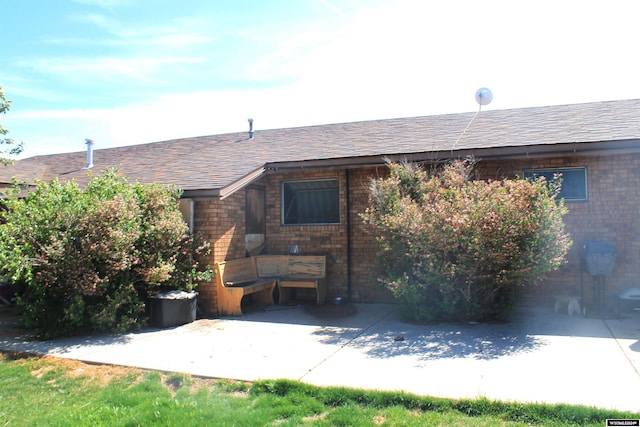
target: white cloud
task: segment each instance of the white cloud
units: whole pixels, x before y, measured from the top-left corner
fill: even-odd
[[[341,19],[316,23],[303,29],[279,28],[274,24],[247,30],[241,35],[271,49],[235,64],[227,73],[256,82],[279,81],[279,85],[257,90],[195,90],[179,93],[157,91],[143,102],[112,109],[41,111],[22,114],[15,120],[59,121],[61,132],[68,132],[67,145],[81,151],[84,138],[94,137],[98,148],[217,133],[246,131],[248,117],[254,118],[256,130],[271,128],[477,110],[473,94],[484,85],[494,90],[494,101],[488,108],[507,108],[640,97],[640,86],[637,82],[635,60],[635,16],[640,4],[613,0],[607,3],[569,0],[561,2],[543,0],[533,3],[488,0],[482,1],[429,2],[401,0],[379,7],[361,10],[353,16],[340,14],[334,2],[320,1]],[[102,57],[88,63],[81,61],[43,61],[31,64],[61,75],[82,75],[105,79],[118,75],[149,83],[151,76],[170,65],[204,64],[208,57],[202,55]],[[140,44],[202,47],[212,37],[181,27],[168,31],[166,26],[134,29],[132,42]],[[109,26],[114,34],[124,34],[125,29],[105,20],[94,18],[94,23]],[[46,135],[39,135],[34,143],[45,145]],[[41,149],[27,142],[27,153]]]
[[[111,32],[114,27],[119,27],[118,22],[108,17],[104,14],[98,13],[85,13],[83,14],[75,14],[69,17],[73,20],[78,22],[87,23],[108,31]]]
[[[320,4],[324,6],[332,12],[341,17],[346,17],[347,15],[344,11],[340,9],[331,2],[327,0],[318,0]]]
[[[202,18],[176,18],[167,23],[149,22],[138,21],[134,23],[112,18],[102,13],[84,13],[71,16],[72,20],[91,25],[105,31],[111,38],[94,39],[89,41],[96,44],[126,47],[133,49],[140,46],[147,48],[152,47],[164,50],[168,48],[182,48],[196,46],[212,41],[211,37],[197,32],[204,26],[205,22]],[[75,43],[84,44],[88,41],[85,38],[77,38],[73,39],[62,39],[63,42],[71,40]],[[58,42],[61,40],[51,39]]]
[[[182,48],[189,47],[201,44],[209,43],[212,40],[208,37],[193,34],[179,33],[174,33],[172,34],[160,35],[156,37],[152,37],[139,43],[174,48]]]
[[[299,78],[299,83],[320,94],[331,93],[336,101],[368,108],[372,102],[387,109],[386,103],[395,103],[399,111],[412,111],[430,113],[438,103],[440,112],[474,109],[473,94],[479,86],[491,86],[497,94],[492,107],[499,108],[569,102],[597,101],[609,97],[640,96],[640,85],[633,84],[635,31],[633,21],[640,6],[630,2],[540,2],[525,4],[518,2],[494,1],[437,2],[399,1],[380,8],[361,11],[352,24],[338,32],[327,43],[288,63],[285,70]],[[469,109],[463,106],[466,99],[470,100]]]
[[[102,8],[109,9],[117,6],[121,6],[131,4],[131,0],[72,0],[73,2],[81,4],[97,6]]]
[[[48,59],[25,60],[18,62],[20,66],[29,68],[43,73],[57,75],[69,81],[76,81],[101,79],[107,81],[117,80],[123,76],[133,80],[147,81],[154,75],[166,71],[165,67],[174,65],[187,64],[197,64],[205,61],[204,57],[185,57],[159,56],[153,57],[100,57],[92,58],[82,57],[58,59]]]

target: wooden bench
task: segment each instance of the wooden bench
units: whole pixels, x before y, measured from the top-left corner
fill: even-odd
[[[278,304],[285,304],[290,301],[292,290],[296,288],[315,289],[316,293],[316,303],[320,305],[324,304],[327,293],[326,270],[326,256],[316,255],[262,255],[256,257],[258,276],[264,278],[273,278],[277,279],[277,285],[279,292]]]
[[[241,302],[243,297],[251,294],[255,302],[266,305],[274,305],[273,292],[278,280],[271,278],[262,278],[257,275],[256,257],[249,257],[238,259],[215,263],[217,294],[218,310],[221,315],[229,315],[242,316]]]

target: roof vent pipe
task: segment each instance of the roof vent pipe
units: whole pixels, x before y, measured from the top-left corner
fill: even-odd
[[[90,139],[85,139],[85,141],[87,145],[87,163],[85,167],[82,169],[89,169],[94,167],[93,158],[93,149],[94,141]]]
[[[251,118],[248,119],[249,125],[249,139],[253,139],[254,135],[253,128],[253,119]]]

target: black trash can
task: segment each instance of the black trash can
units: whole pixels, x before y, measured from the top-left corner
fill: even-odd
[[[172,291],[168,292],[163,292],[155,294],[149,297],[150,321],[151,326],[162,328],[181,325],[195,321],[196,316],[197,296],[197,292]]]

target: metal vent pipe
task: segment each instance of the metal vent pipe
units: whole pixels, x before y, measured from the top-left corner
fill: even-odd
[[[85,167],[82,169],[89,169],[94,167],[93,158],[93,149],[94,141],[90,139],[85,139],[85,141],[87,145],[87,163]]]

